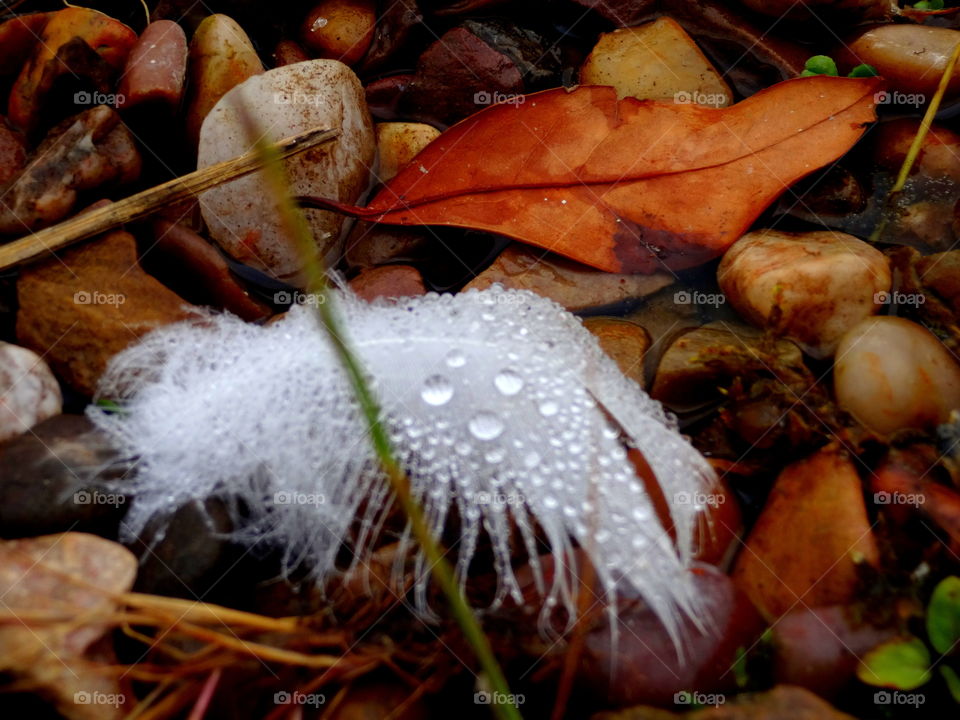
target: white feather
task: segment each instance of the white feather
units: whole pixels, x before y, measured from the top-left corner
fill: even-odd
[[[548,611],[559,602],[573,612],[575,598],[570,573],[556,572],[548,583],[536,562],[537,541],[546,539],[559,569],[571,567],[575,543],[586,551],[609,598],[621,582],[642,596],[677,639],[681,612],[692,613],[696,605],[687,570],[699,507],[671,502],[678,493],[698,494],[713,478],[708,463],[682,438],[660,406],[618,370],[578,319],[539,295],[495,289],[370,304],[338,291],[335,296],[349,342],[367,372],[397,454],[438,538],[456,506],[462,532],[455,563],[463,583],[482,532],[490,537],[500,584],[498,598],[521,596],[511,563],[510,527],[518,527]],[[153,515],[169,513],[183,501],[226,491],[243,499],[253,514],[244,536],[251,540],[268,537],[288,547],[291,561],[307,556],[321,581],[336,571],[335,559],[343,543],[354,541],[361,559],[374,541],[391,495],[377,463],[352,390],[311,308],[297,307],[271,326],[254,326],[229,316],[211,316],[159,330],[113,360],[99,394],[124,405],[122,414],[91,408],[90,415],[127,453],[140,458],[133,505],[126,522],[138,533]],[[624,442],[643,452],[670,502],[677,538],[672,542],[625,453]],[[427,572],[418,553],[417,606],[425,612]]]

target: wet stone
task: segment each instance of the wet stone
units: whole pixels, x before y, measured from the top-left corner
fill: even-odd
[[[6,538],[31,536],[73,530],[115,537],[118,523],[126,512],[127,498],[111,482],[123,479],[133,464],[122,460],[103,433],[95,428],[86,417],[79,415],[57,415],[35,426],[32,432],[0,444],[0,535]]]
[[[203,502],[191,501],[182,505],[169,517],[156,516],[147,526],[137,541],[129,544],[130,549],[141,559],[135,591],[186,598],[204,597],[208,601],[231,598],[230,588],[235,586],[243,570],[237,563],[241,553],[227,535],[235,529],[231,511],[226,501],[213,497]]]

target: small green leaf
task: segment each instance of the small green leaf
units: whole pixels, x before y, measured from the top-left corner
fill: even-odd
[[[943,0],[921,0],[912,6],[915,10],[931,11],[932,10],[941,10],[944,6]]]
[[[955,702],[960,703],[960,676],[950,667],[942,664],[939,669],[941,675],[944,679],[948,689]]]
[[[740,646],[737,650],[736,657],[733,666],[733,671],[737,688],[743,690],[749,685],[748,658],[748,651],[746,647]]]
[[[106,398],[101,398],[94,403],[108,412],[120,414],[126,412],[125,408],[113,400]]]
[[[847,77],[855,78],[874,77],[879,75],[878,71],[872,66],[868,64],[860,64],[853,68]]]
[[[929,666],[931,661],[929,651],[921,639],[912,636],[883,643],[866,654],[857,670],[857,676],[863,682],[873,686],[893,688],[906,691],[919,687],[930,680]]]
[[[960,577],[950,576],[941,581],[934,590],[927,610],[926,623],[927,631],[931,644],[938,653],[945,654],[951,651],[960,639]]]
[[[830,57],[823,55],[817,55],[809,58],[806,62],[804,72],[800,74],[803,76],[814,75],[821,75],[838,76],[838,70],[835,62]]]

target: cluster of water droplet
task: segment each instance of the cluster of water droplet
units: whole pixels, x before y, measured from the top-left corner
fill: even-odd
[[[501,595],[521,596],[512,569],[511,528],[518,528],[548,604],[574,601],[567,574],[557,573],[548,587],[536,562],[538,541],[547,540],[558,563],[569,564],[575,543],[584,548],[610,591],[618,580],[630,583],[668,623],[691,598],[683,567],[696,513],[690,506],[672,507],[680,544],[679,552],[659,522],[651,502],[625,453],[624,442],[641,448],[668,496],[699,490],[710,472],[704,461],[670,425],[659,406],[622,375],[576,318],[538,295],[495,288],[485,291],[419,298],[396,304],[368,304],[344,295],[337,298],[349,344],[358,355],[381,407],[390,438],[435,533],[440,536],[456,506],[462,529],[456,564],[464,579],[483,531],[489,535],[501,584]],[[308,555],[321,575],[334,570],[334,560],[360,512],[358,545],[366,546],[374,539],[388,503],[389,488],[377,465],[352,389],[313,313],[296,307],[283,319],[267,327],[253,326],[226,316],[160,330],[114,360],[101,392],[126,404],[125,414],[92,413],[94,418],[126,451],[141,458],[136,500],[127,521],[134,529],[185,500],[225,491],[242,496],[252,513],[249,539],[272,538]],[[276,501],[301,495],[325,500],[302,504]],[[425,573],[418,584],[418,598],[424,600]]]

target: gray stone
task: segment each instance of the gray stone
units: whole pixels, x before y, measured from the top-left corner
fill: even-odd
[[[108,484],[125,477],[133,464],[121,459],[104,434],[95,428],[86,417],[78,415],[57,415],[35,426],[31,432],[0,443],[0,536],[9,538],[33,536],[64,531],[86,531],[114,538],[119,520],[125,513],[128,499]]]

